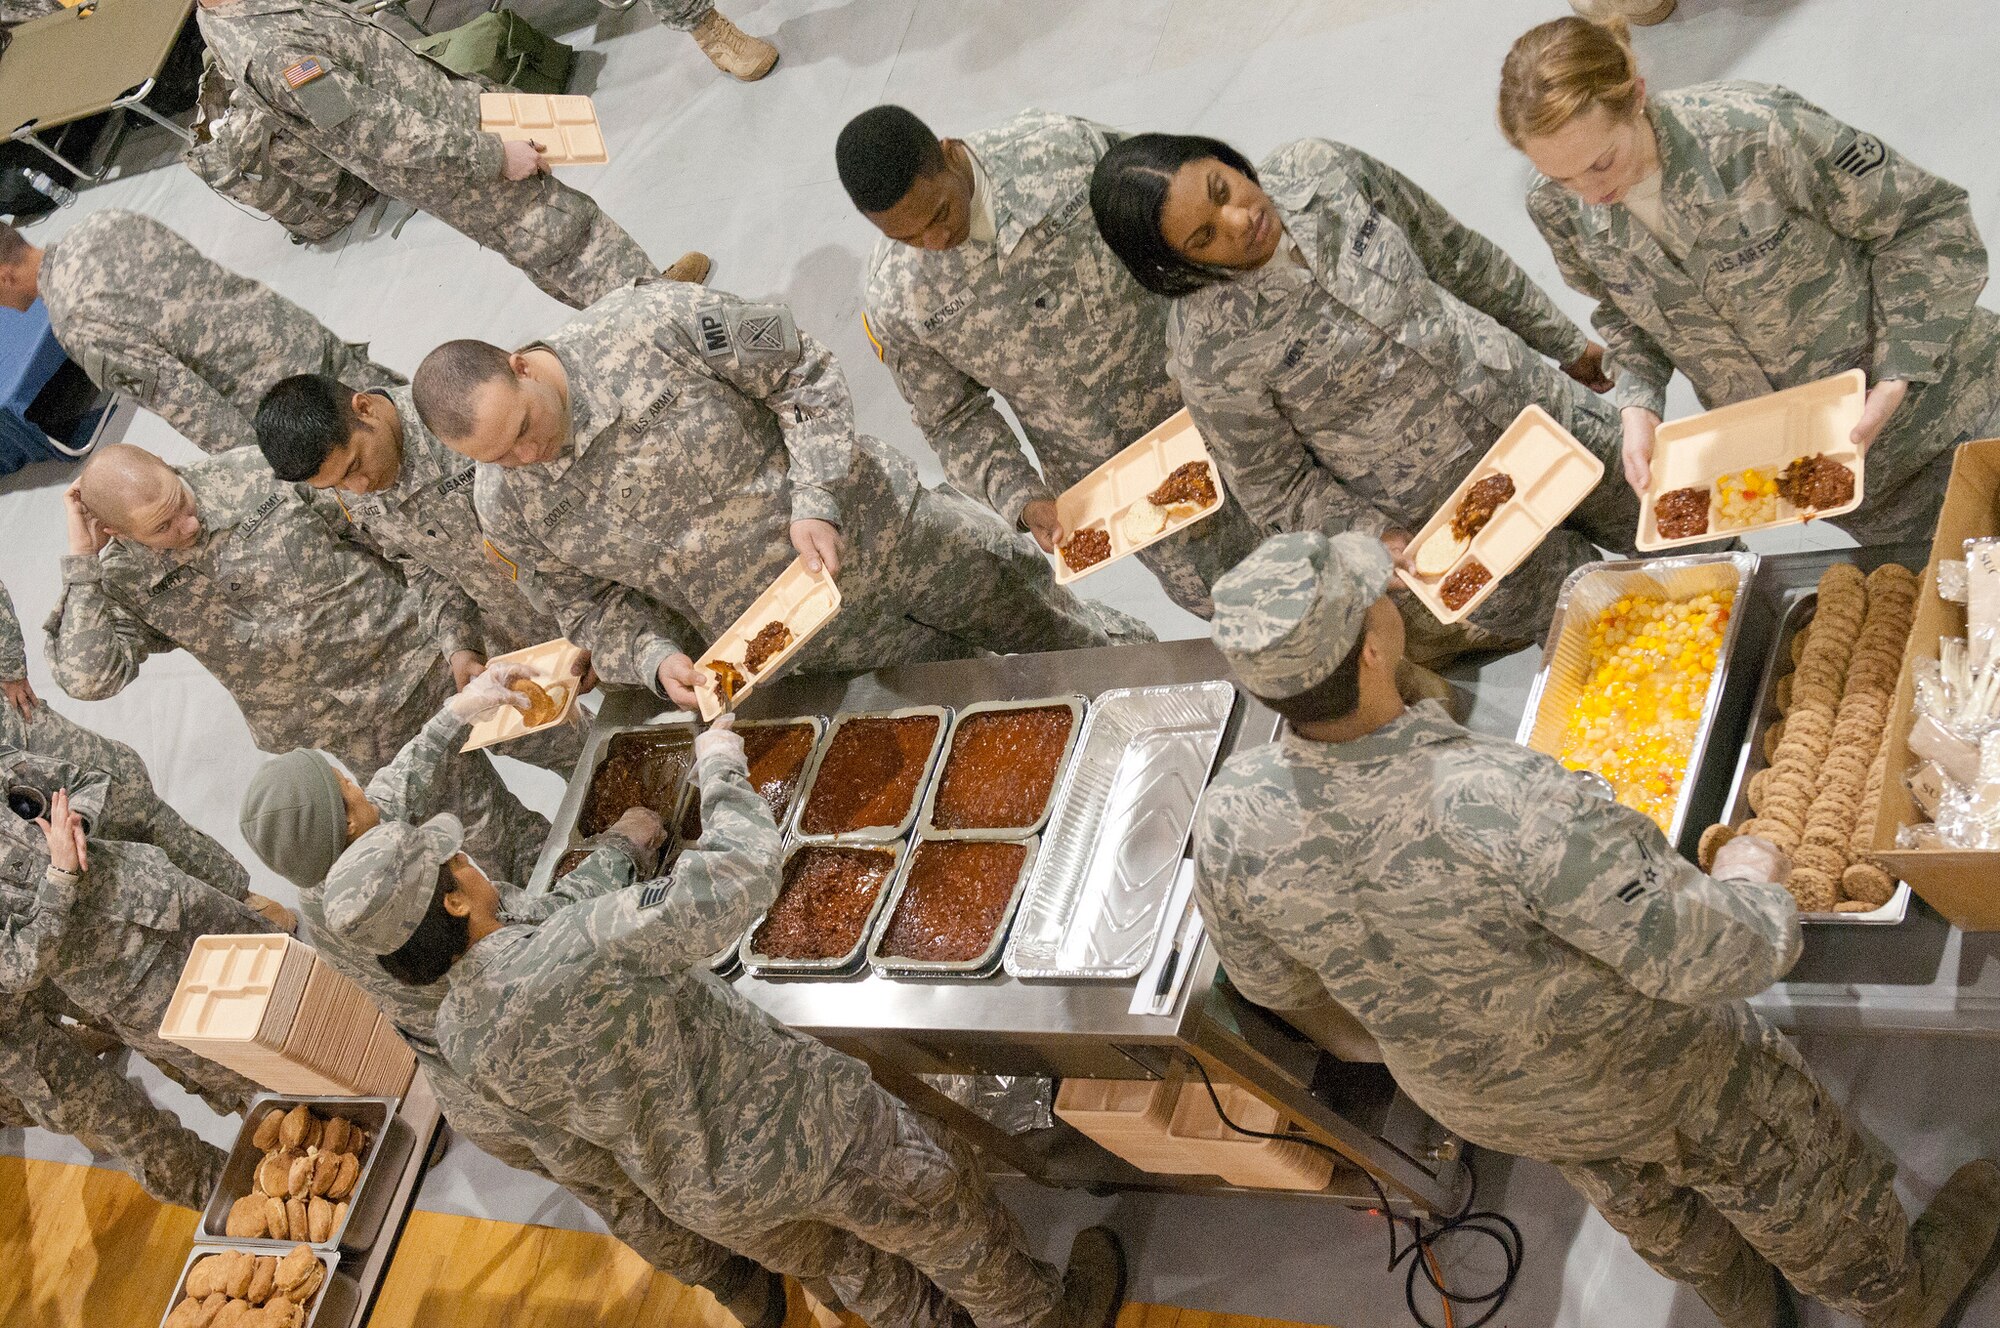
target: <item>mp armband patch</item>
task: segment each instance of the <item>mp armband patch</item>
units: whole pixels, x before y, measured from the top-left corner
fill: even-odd
[[[696,312],[696,336],[703,357],[716,360],[734,358],[741,367],[748,369],[797,357],[801,345],[791,311],[783,305],[746,305],[733,307],[715,304]]]
[[[1878,138],[1866,133],[1856,133],[1855,137],[1833,158],[1834,168],[1861,180],[1882,167],[1886,161],[1886,148]]]

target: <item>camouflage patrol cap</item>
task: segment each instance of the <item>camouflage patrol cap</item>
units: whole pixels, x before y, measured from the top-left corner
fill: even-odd
[[[378,957],[395,953],[412,937],[427,914],[435,897],[438,868],[460,851],[464,835],[460,821],[450,814],[441,814],[420,826],[401,822],[385,822],[362,835],[341,856],[325,880],[324,907],[328,930]]]
[[[1380,539],[1353,531],[1329,538],[1318,532],[1290,532],[1270,537],[1214,585],[1212,638],[1246,687],[1255,695],[1276,700],[1302,694],[1325,680],[1351,651],[1363,633],[1366,611],[1387,590],[1393,566]]]

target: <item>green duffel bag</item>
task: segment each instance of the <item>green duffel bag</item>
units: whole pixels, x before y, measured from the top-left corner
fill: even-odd
[[[518,15],[505,9],[483,13],[467,24],[414,42],[414,49],[458,74],[482,78],[528,93],[561,94],[569,83],[574,54],[572,48],[536,29]]]

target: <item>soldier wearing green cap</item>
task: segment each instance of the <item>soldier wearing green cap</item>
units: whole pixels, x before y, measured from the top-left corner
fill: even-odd
[[[462,743],[466,727],[503,706],[524,704],[506,685],[527,672],[522,665],[495,664],[470,682],[361,791],[316,751],[294,751],[265,764],[246,793],[240,822],[245,839],[263,861],[298,887],[300,910],[320,955],[371,996],[411,1046],[448,1118],[459,1133],[502,1162],[560,1184],[604,1220],[611,1232],[652,1265],[686,1284],[705,1287],[748,1328],[777,1328],[786,1302],[781,1279],[673,1222],[623,1173],[613,1155],[576,1137],[547,1130],[477,1093],[437,1054],[434,1017],[445,990],[441,983],[411,985],[393,976],[378,960],[408,937],[374,909],[331,908],[328,877],[338,863],[344,879],[394,886],[415,861],[427,881],[435,881],[439,867],[462,850],[478,855],[457,818],[441,813],[442,767]],[[658,818],[642,812],[624,818],[601,837],[585,862],[540,895],[498,884],[507,917],[534,920],[568,903],[630,885],[660,833]]]
[[[880,1328],[944,1328],[968,1315],[985,1328],[1110,1328],[1122,1296],[1123,1261],[1114,1236],[1096,1227],[1077,1237],[1067,1280],[1033,1256],[976,1165],[958,1160],[953,1145],[875,1084],[862,1063],[778,1025],[709,975],[706,962],[776,897],[783,842],[725,719],[697,739],[694,777],[701,791],[704,837],[679,856],[670,875],[564,908],[538,926],[510,925],[495,887],[460,855],[434,869],[441,841],[402,872],[403,900],[388,900],[396,874],[360,860],[366,838],[336,868],[326,887],[328,916],[378,948],[401,939],[383,964],[409,981],[448,980],[450,990],[436,1018],[437,1043],[453,1068],[481,1092],[555,1133],[578,1135],[610,1151],[662,1209],[687,1226],[786,1273],[829,1280],[847,1306]]]
[[[1764,840],[1718,854],[1715,878],[1681,860],[1649,818],[1594,795],[1586,779],[1521,746],[1460,728],[1431,703],[1406,708],[1392,683],[1404,629],[1386,594],[1392,565],[1378,538],[1294,533],[1272,538],[1216,585],[1213,637],[1246,687],[1288,720],[1277,742],[1231,757],[1206,795],[1197,830],[1197,899],[1232,982],[1250,999],[1281,1010],[1337,1003],[1371,1033],[1402,1089],[1442,1123],[1475,1143],[1553,1163],[1657,1270],[1692,1285],[1729,1328],[1767,1328],[1790,1320],[1784,1282],[1873,1328],[1930,1328],[1968,1286],[2000,1229],[2000,1168],[1981,1160],[1960,1168],[1913,1231],[1893,1190],[1894,1164],[1838,1111],[1788,1041],[1740,1002],[1787,972],[1802,944],[1784,858]]]

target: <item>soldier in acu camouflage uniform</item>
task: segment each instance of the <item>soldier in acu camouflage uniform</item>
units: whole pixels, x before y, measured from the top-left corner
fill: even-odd
[[[201,32],[237,96],[264,109],[292,134],[382,192],[429,213],[508,260],[551,296],[578,309],[631,280],[658,273],[641,247],[588,196],[554,179],[537,153],[526,144],[507,144],[480,128],[479,83],[454,76],[354,9],[330,0],[203,0],[196,11]],[[690,254],[675,265],[675,273],[696,281],[707,273],[707,259]]]
[[[403,377],[369,359],[365,343],[348,343],[303,309],[265,286],[216,264],[178,234],[148,216],[109,208],[86,218],[43,250],[30,244],[11,227],[0,226],[0,304],[25,311],[38,296],[45,302],[55,339],[99,387],[129,395],[206,452],[218,452],[254,442],[251,416],[264,390],[288,373],[321,372],[345,376],[363,387],[402,383]]]
[[[363,392],[327,376],[303,375],[276,384],[256,414],[260,448],[280,479],[309,484],[319,506],[336,510],[370,543],[400,567],[420,604],[420,618],[463,688],[491,657],[562,637],[562,626],[528,596],[518,568],[497,553],[486,539],[474,507],[475,464],[444,447],[423,425],[407,387]],[[581,730],[566,723],[508,742],[506,754],[568,776],[581,756]]]
[[[258,1089],[246,1079],[160,1037],[159,1029],[193,943],[202,935],[270,932],[275,927],[246,904],[183,874],[154,846],[116,841],[95,833],[109,790],[108,776],[52,758],[0,747],[0,782],[9,809],[0,813],[0,991],[26,996],[47,983],[148,1058],[172,1064],[218,1113],[241,1112]]]
[[[449,975],[435,1030],[445,1059],[480,1091],[549,1130],[578,1135],[611,1151],[661,1208],[686,1225],[782,1271],[829,1278],[846,1305],[880,1328],[945,1328],[963,1309],[983,1328],[1110,1328],[1123,1278],[1116,1241],[1099,1228],[1079,1237],[1068,1285],[1026,1252],[1019,1230],[976,1168],[963,1166],[914,1114],[874,1084],[861,1063],[779,1026],[706,973],[707,960],[773,901],[779,884],[780,837],[726,722],[698,738],[694,776],[701,790],[704,837],[679,857],[670,876],[574,904],[536,926],[509,925],[494,886],[458,855],[447,825],[424,828],[434,842],[405,853],[386,826],[362,837],[336,867],[325,892],[329,920],[410,982]]]
[[[852,201],[886,236],[874,249],[865,283],[864,316],[872,340],[954,487],[985,502],[1011,526],[1024,526],[1049,553],[1060,540],[1054,497],[1182,407],[1180,390],[1167,371],[1166,300],[1143,289],[1104,247],[1087,207],[1090,173],[1118,132],[1074,117],[1031,111],[968,139],[943,142],[903,107],[883,106],[862,114],[843,131],[838,149],[840,173]],[[1254,547],[1259,535],[1232,496],[1213,516],[1137,554],[1177,604],[1208,617],[1210,585]],[[996,407],[994,393],[1006,398],[1040,464],[1040,472]]]
[[[1794,902],[1779,885],[1790,865],[1764,840],[1718,854],[1716,879],[1678,858],[1649,818],[1595,796],[1584,781],[1542,754],[1456,726],[1431,704],[1405,709],[1392,682],[1404,630],[1385,594],[1392,564],[1379,541],[1365,534],[1275,536],[1217,585],[1214,638],[1246,687],[1289,721],[1277,742],[1232,757],[1206,793],[1197,830],[1197,898],[1230,979],[1248,998],[1281,1010],[1338,1004],[1373,1036],[1401,1088],[1444,1125],[1476,1143],[1553,1163],[1660,1272],[1691,1284],[1729,1328],[1767,1328],[1786,1321],[1776,1269],[1798,1289],[1874,1328],[1931,1328],[1967,1287],[2000,1229],[2000,1167],[1967,1163],[1912,1231],[1893,1191],[1893,1163],[1842,1117],[1785,1038],[1740,1003],[1787,971],[1802,946]]]
[[[10,597],[0,583],[0,744],[105,772],[112,782],[100,831],[111,838],[154,844],[183,872],[263,912],[271,902],[248,892],[249,874],[225,847],[192,825],[158,796],[142,758],[131,748],[73,723],[37,696],[27,676],[25,645]]]
[[[79,699],[103,699],[125,688],[152,654],[184,648],[232,693],[260,747],[271,752],[316,745],[334,753],[362,780],[374,775],[454,690],[450,672],[419,632],[415,602],[395,570],[309,505],[299,490],[276,481],[255,448],[209,458],[177,471],[149,453],[122,445],[99,449],[69,493],[71,555],[63,559],[64,594],[46,626],[48,657],[59,685]],[[518,802],[483,755],[471,752],[450,763],[446,803],[464,817],[483,853],[523,877],[537,856],[548,822]]]
[[[318,953],[371,997],[411,1047],[453,1128],[497,1159],[563,1186],[603,1219],[611,1232],[652,1265],[686,1284],[706,1287],[749,1328],[776,1328],[786,1305],[782,1284],[752,1263],[672,1222],[622,1171],[613,1155],[577,1137],[544,1128],[476,1092],[437,1052],[435,1014],[446,991],[442,983],[414,985],[397,980],[343,929],[329,923],[325,880],[337,861],[348,871],[367,854],[347,851],[358,839],[411,851],[459,823],[441,810],[446,772],[470,725],[504,704],[521,704],[505,685],[523,673],[518,665],[498,665],[451,698],[369,783],[363,804],[354,803],[323,756],[302,749],[273,760],[257,773],[244,799],[240,828],[262,860],[298,887],[299,907]],[[535,922],[570,903],[621,888],[635,880],[636,863],[651,858],[643,810],[611,828],[586,862],[542,893],[497,884],[504,916],[510,921]],[[454,853],[462,839],[461,827],[449,835]]]
[[[51,1132],[75,1137],[92,1151],[107,1155],[151,1196],[164,1203],[200,1210],[220,1178],[227,1156],[186,1128],[174,1115],[153,1103],[142,1089],[85,1046],[77,1035],[60,1023],[53,1005],[71,1004],[46,987],[31,996],[0,995],[0,1125],[35,1125]]]
[[[1648,97],[1629,44],[1607,26],[1572,17],[1539,27],[1517,42],[1503,73],[1501,127],[1541,170],[1527,204],[1570,286],[1598,302],[1593,321],[1606,337],[1616,403],[1624,409],[1626,469],[1635,486],[1649,482],[1652,444],[1672,373],[1681,370],[1710,409],[1860,367],[1872,386],[1852,441],[1866,448],[1864,504],[1833,522],[1865,544],[1928,538],[1936,523],[1956,443],[2000,431],[2000,316],[1975,304],[1987,278],[1987,257],[1965,191],[1920,169],[1872,135],[1848,126],[1785,88],[1738,82],[1705,84]]]
[[[1309,138],[1281,148],[1257,167],[1214,139],[1147,134],[1114,145],[1095,173],[1091,207],[1109,243],[1143,284],[1175,297],[1167,326],[1173,371],[1239,502],[1266,530],[1358,531],[1381,538],[1400,556],[1410,534],[1428,520],[1524,407],[1537,404],[1602,460],[1616,459],[1617,414],[1583,384],[1600,382],[1598,349],[1501,250],[1451,217],[1437,201],[1387,165],[1347,145]],[[1398,597],[1424,664],[1470,649],[1512,648],[1541,638],[1565,574],[1596,556],[1592,545],[1629,551],[1637,529],[1637,499],[1614,479],[1598,488],[1468,619],[1446,630],[1416,602]]]
[[[510,355],[483,342],[449,342],[425,359],[414,382],[417,408],[445,446],[481,462],[475,488],[478,514],[496,547],[535,578],[570,639],[592,651],[595,668],[609,681],[645,684],[683,707],[695,704],[693,656],[735,621],[798,554],[837,576],[843,600],[839,616],[795,657],[799,668],[866,670],[886,663],[1107,645],[1110,622],[1128,639],[1151,639],[1147,628],[1113,611],[1089,607],[1058,585],[1035,544],[958,494],[924,489],[908,459],[856,430],[844,376],[828,350],[796,329],[785,306],[753,304],[685,284],[657,282],[613,294],[547,341]]]

